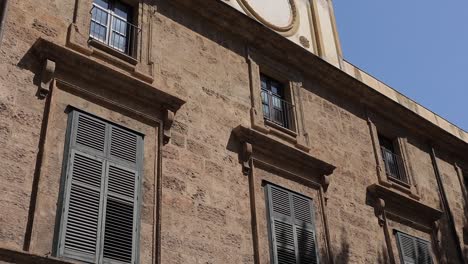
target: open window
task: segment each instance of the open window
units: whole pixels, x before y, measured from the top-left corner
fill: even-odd
[[[406,185],[410,185],[410,181],[407,175],[402,157],[400,151],[397,140],[389,138],[379,134],[378,139],[380,146],[380,148],[382,155],[383,162],[385,166],[385,170],[386,174],[389,179]]]
[[[263,113],[264,119],[268,122],[270,122],[292,131],[296,130],[295,129],[294,119],[295,115],[295,107],[291,100],[286,87],[283,83],[272,78],[264,74],[261,74],[261,93],[263,109]]]

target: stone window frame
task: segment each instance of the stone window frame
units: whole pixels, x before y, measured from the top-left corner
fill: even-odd
[[[302,95],[301,91],[303,88],[303,79],[300,74],[283,64],[267,57],[252,48],[247,48],[247,61],[249,69],[251,100],[251,126],[256,130],[268,135],[272,135],[295,145],[299,149],[306,151],[310,151],[310,146],[308,134],[305,129],[303,113]],[[264,74],[280,82],[284,85],[284,89],[286,96],[295,107],[294,116],[294,130],[289,130],[264,119],[261,92],[261,74]]]
[[[66,45],[83,54],[116,66],[138,78],[151,83],[154,79],[154,64],[151,51],[153,30],[152,23],[155,11],[155,7],[147,4],[142,0],[119,0],[131,7],[133,12],[132,21],[141,31],[136,38],[133,49],[135,56],[134,58],[111,48],[106,45],[94,40],[90,36],[91,12],[94,0],[76,0],[74,12],[73,21],[69,26]]]
[[[379,184],[402,192],[417,200],[420,200],[420,194],[417,181],[414,176],[413,169],[411,165],[410,156],[408,150],[408,139],[403,130],[399,130],[387,120],[380,119],[377,125],[375,119],[375,117],[368,114],[368,123],[372,141],[376,164],[376,170]],[[381,150],[379,139],[379,135],[392,139],[397,153],[401,157],[403,164],[403,170],[409,182],[408,184],[395,180],[387,176]]]

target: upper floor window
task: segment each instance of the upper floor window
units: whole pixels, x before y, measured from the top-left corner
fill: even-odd
[[[397,231],[396,236],[397,234],[398,246],[400,255],[401,263],[404,264],[431,264],[432,260],[430,246],[429,242]]]
[[[66,167],[64,178],[61,220],[57,251],[59,256],[75,259],[81,261],[95,263],[135,263],[137,259],[139,222],[138,217],[142,164],[142,136],[126,129],[77,111],[71,112],[67,138],[69,142],[67,153]]]
[[[274,264],[292,263],[297,264],[318,263],[318,254],[314,221],[314,217],[312,200],[303,196],[273,185],[266,185],[268,203],[270,240],[272,245],[271,250]]]
[[[285,91],[284,84],[265,75],[261,73],[261,87],[263,110],[263,115],[265,119],[287,129],[293,130],[294,122],[294,105],[290,103],[287,99]]]
[[[93,7],[91,13],[90,38],[99,42],[115,50],[130,56],[134,58],[134,53],[133,48],[137,39],[140,29],[132,23],[133,17],[133,8],[130,6],[118,0],[94,0]]]
[[[387,176],[391,179],[393,179],[406,184],[409,184],[409,180],[405,172],[404,165],[403,161],[400,155],[398,155],[397,149],[395,146],[395,141],[388,138],[379,134],[378,138],[380,145],[381,150]]]

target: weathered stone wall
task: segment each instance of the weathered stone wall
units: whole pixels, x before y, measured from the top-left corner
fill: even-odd
[[[251,97],[249,72],[246,57],[247,41],[200,17],[194,12],[173,5],[166,1],[155,1],[158,7],[154,20],[153,49],[155,64],[155,84],[187,100],[186,104],[177,112],[170,143],[164,146],[162,168],[161,263],[254,263],[254,248],[249,178],[243,174],[239,159],[239,144],[231,130],[239,125],[250,126]],[[36,96],[40,69],[39,64],[28,52],[38,37],[48,38],[60,44],[65,44],[67,28],[73,17],[74,1],[47,1],[39,5],[33,0],[11,1],[5,36],[0,51],[0,155],[1,174],[0,201],[2,212],[0,216],[0,247],[22,251],[27,237],[31,236],[31,252],[41,255],[51,255],[66,125],[65,106],[72,105],[119,123],[147,132],[145,140],[145,177],[142,222],[141,263],[150,263],[155,254],[153,249],[155,173],[157,130],[121,109],[115,109],[59,87],[53,92],[50,120],[44,120],[46,100],[39,100]],[[268,263],[269,255],[266,227],[264,195],[261,186],[262,179],[281,185],[314,198],[321,260],[326,261],[324,223],[320,215],[327,213],[330,230],[330,242],[335,263],[390,263],[384,232],[369,201],[368,186],[378,182],[375,156],[365,108],[361,103],[310,77],[306,69],[295,68],[304,76],[302,95],[305,128],[310,140],[310,154],[337,167],[333,174],[331,183],[326,193],[326,207],[322,208],[318,201],[318,191],[303,185],[283,175],[258,168],[254,171],[256,175],[256,202],[260,240],[259,247],[262,263]],[[442,209],[429,146],[414,133],[408,132],[409,164],[423,203],[437,209]],[[459,238],[463,238],[462,228],[466,220],[466,206],[458,176],[453,165],[456,159],[444,155],[438,160]],[[396,219],[389,219],[389,227],[431,240],[430,232],[419,230]],[[47,128],[44,166],[37,161],[42,127]],[[37,208],[30,214],[32,186],[34,177],[39,177]],[[142,107],[122,98],[113,99],[131,108]],[[390,243],[398,260],[398,254],[395,238]],[[83,83],[83,87],[89,84],[91,90],[99,90],[99,84]],[[28,235],[27,222],[33,215],[34,221]],[[447,251],[452,263],[456,263],[454,251]],[[394,129],[403,129],[406,125],[394,123]],[[442,228],[446,237],[450,237],[449,228]],[[102,93],[102,96],[112,98],[112,93]],[[267,57],[268,52],[258,48]],[[288,62],[278,58],[288,67]],[[140,109],[150,113],[152,109]]]

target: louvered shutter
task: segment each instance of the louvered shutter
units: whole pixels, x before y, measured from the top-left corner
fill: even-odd
[[[430,250],[430,246],[429,242],[420,239],[400,232],[397,232],[398,245],[401,259],[402,263],[407,264],[431,264],[432,262]]]
[[[294,215],[296,231],[296,238],[298,245],[298,251],[297,255],[299,264],[318,264],[318,258],[316,250],[315,232],[312,217],[312,205],[311,200],[301,196],[295,194],[291,194],[292,198]]]
[[[315,232],[313,220],[313,211],[311,200],[278,187],[267,184],[270,220],[270,226],[274,264],[313,264],[318,263],[318,258],[315,237]]]
[[[66,177],[61,234],[61,239],[59,243],[59,254],[68,257],[88,262],[99,263],[131,263],[136,261],[136,255],[138,199],[140,179],[142,143],[140,135],[77,111],[72,111],[71,116],[69,158]]]
[[[428,242],[418,239],[416,242],[418,257],[418,264],[431,264],[432,262],[432,260],[430,250],[430,245]]]
[[[61,247],[63,254],[75,258],[82,260],[96,262],[97,256],[99,241],[100,219],[100,214],[102,207],[105,166],[104,159],[94,154],[98,153],[104,156],[106,132],[106,124],[89,116],[73,114],[72,133],[72,147],[70,153],[68,170],[67,175],[67,186],[64,210],[63,231],[63,235]]]
[[[106,207],[104,229],[104,238],[103,257],[105,262],[112,260],[116,260],[125,263],[131,263],[134,258],[134,248],[136,221],[137,188],[139,180],[138,172],[132,168],[131,164],[135,164],[137,160],[138,138],[135,134],[116,127],[111,127],[111,134],[110,155],[124,161],[118,164],[109,162],[107,173],[107,186]]]

